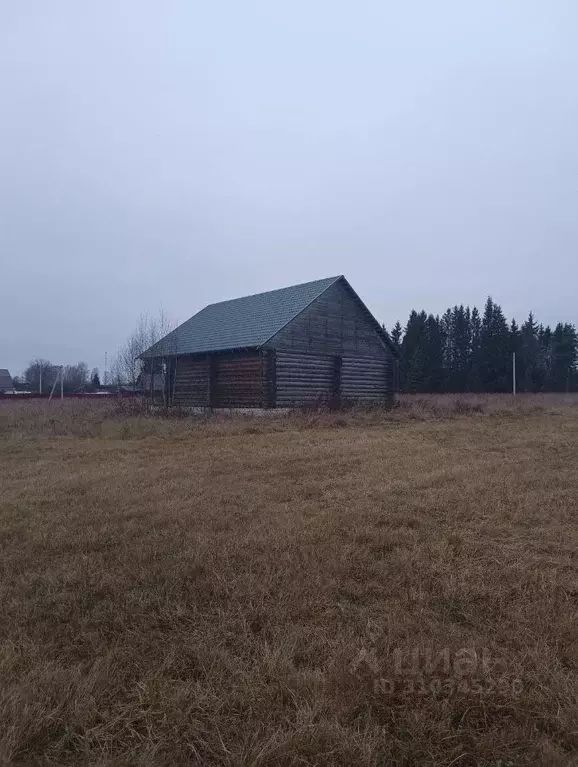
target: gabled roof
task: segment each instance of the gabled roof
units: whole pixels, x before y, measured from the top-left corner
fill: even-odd
[[[340,277],[338,276],[208,305],[146,351],[141,357],[169,356],[176,354],[187,354],[222,351],[261,346],[306,308]]]
[[[226,351],[238,349],[261,347],[326,291],[331,285],[342,280],[362,304],[374,323],[376,330],[384,342],[392,346],[391,340],[342,275],[266,292],[209,305],[174,330],[142,354],[142,358]]]
[[[0,390],[13,389],[13,382],[8,369],[0,369]]]

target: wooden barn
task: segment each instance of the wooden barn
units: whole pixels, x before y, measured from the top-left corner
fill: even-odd
[[[395,350],[388,336],[344,277],[339,276],[209,305],[159,341],[142,355],[145,366],[143,380],[151,381],[162,375],[165,389],[160,395],[166,403],[187,407],[238,408],[285,408],[328,401],[334,404],[359,402],[391,404],[393,399]],[[158,400],[160,394],[151,388],[150,395]]]

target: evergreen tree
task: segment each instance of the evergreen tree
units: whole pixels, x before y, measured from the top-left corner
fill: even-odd
[[[440,319],[440,327],[444,341],[442,357],[442,363],[447,377],[449,378],[453,356],[453,340],[451,318],[451,310],[449,309],[444,313]]]
[[[397,321],[392,330],[390,336],[392,342],[397,352],[397,358],[394,363],[394,390],[399,391],[401,387],[401,382],[400,380],[402,363],[401,358],[402,350],[401,345],[403,330],[399,321]]]
[[[452,349],[453,359],[450,374],[450,391],[458,392],[462,392],[466,390],[469,364],[471,337],[470,316],[469,306],[467,312],[462,305],[453,308],[451,315],[451,330],[453,338]]]
[[[424,310],[418,314],[414,309],[410,314],[401,346],[402,356],[402,364],[400,376],[403,390],[412,392],[425,391],[427,376],[427,360],[425,351],[426,343],[426,324],[427,316]]]
[[[411,354],[407,362],[405,378],[405,391],[412,393],[424,392],[427,391],[427,359],[423,349],[418,345]]]
[[[552,387],[554,391],[569,391],[571,379],[576,367],[576,363],[578,358],[578,338],[575,327],[571,324],[567,324],[558,323],[552,335],[552,356],[551,379]]]
[[[424,348],[427,364],[427,368],[426,385],[424,391],[435,392],[441,392],[445,390],[445,371],[443,363],[444,336],[439,317],[435,317],[430,314],[427,318],[425,328],[425,341]]]
[[[484,391],[493,392],[509,391],[509,367],[509,335],[508,326],[501,307],[493,302],[492,298],[488,296],[482,321],[480,351],[480,377]]]
[[[520,372],[518,380],[520,390],[527,392],[535,392],[540,390],[544,383],[544,368],[540,366],[540,345],[538,337],[538,327],[535,322],[531,311],[527,320],[522,326],[520,331],[521,341],[519,354],[520,358]]]
[[[481,361],[481,335],[482,321],[478,309],[474,306],[471,313],[470,324],[470,356],[468,374],[467,387],[468,391],[475,392],[481,391],[480,365]]]
[[[516,389],[519,390],[520,386],[519,382],[523,379],[523,368],[521,356],[522,344],[521,330],[513,317],[510,325],[509,334],[509,355],[511,356],[515,353],[516,383]]]
[[[539,350],[538,353],[538,364],[540,372],[539,390],[550,391],[552,386],[552,332],[549,326],[540,325],[537,332]]]
[[[394,326],[391,332],[390,336],[392,341],[398,350],[402,349],[401,348],[401,341],[403,333],[402,327],[399,321],[397,321]]]

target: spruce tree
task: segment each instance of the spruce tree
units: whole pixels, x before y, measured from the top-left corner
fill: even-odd
[[[575,369],[578,356],[578,338],[575,327],[570,324],[566,324],[558,323],[552,335],[552,367],[551,371],[552,381],[552,386],[555,391],[569,391],[572,374]]]
[[[443,341],[442,358],[442,364],[444,371],[444,375],[446,390],[451,389],[451,383],[453,367],[454,347],[454,337],[452,317],[452,310],[448,308],[441,317],[440,322],[440,329]]]
[[[398,351],[401,347],[401,341],[403,333],[402,327],[399,321],[397,321],[394,326],[390,334],[391,339]]]
[[[423,310],[419,314],[413,309],[406,326],[401,346],[402,364],[400,374],[401,384],[404,391],[422,391],[425,384],[426,366],[424,346],[426,342],[425,333],[426,314]]]
[[[515,354],[516,380],[516,385],[517,391],[520,387],[519,381],[523,379],[523,368],[521,356],[522,344],[522,340],[520,328],[516,322],[515,318],[513,318],[510,325],[509,334],[509,356]]]
[[[533,313],[530,312],[527,320],[523,324],[520,331],[521,341],[519,354],[520,356],[520,374],[519,383],[520,389],[526,392],[532,392],[539,391],[543,385],[544,381],[544,371],[540,367],[540,344],[538,338],[538,327],[534,320]]]
[[[405,391],[412,393],[416,393],[425,391],[425,387],[426,369],[427,361],[423,351],[418,345],[412,353],[407,363],[405,383]]]
[[[452,312],[453,355],[451,377],[451,391],[458,392],[462,392],[466,391],[470,351],[470,339],[471,333],[469,307],[467,313],[462,304],[459,307],[455,306]]]
[[[552,332],[549,326],[540,325],[537,332],[539,347],[539,365],[541,373],[540,388],[545,391],[551,391],[553,386],[552,373]]]
[[[424,351],[426,356],[426,386],[424,391],[435,392],[443,392],[445,389],[445,373],[443,363],[443,358],[444,342],[443,333],[439,317],[435,317],[429,314],[426,321],[425,334],[426,342]]]
[[[489,295],[485,304],[484,312],[481,324],[480,343],[480,364],[479,368],[480,380],[483,391],[492,391],[492,384],[495,379],[494,355],[493,344],[493,327],[494,307],[492,298]]]
[[[471,313],[470,326],[470,352],[467,387],[468,391],[477,392],[481,390],[480,367],[481,341],[481,335],[482,321],[478,309],[474,306]]]
[[[509,390],[511,367],[509,357],[509,335],[508,326],[501,307],[493,302],[492,298],[488,297],[485,307],[481,330],[480,359],[481,357],[480,372],[481,382],[485,392],[501,392]]]

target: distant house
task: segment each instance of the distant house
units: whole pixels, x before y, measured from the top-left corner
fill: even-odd
[[[0,369],[0,393],[5,393],[14,391],[13,381],[8,369]]]
[[[150,396],[155,397],[156,381],[163,375],[165,402],[192,407],[291,407],[324,400],[391,404],[393,398],[395,349],[387,334],[343,276],[338,276],[209,305],[148,349],[141,357],[145,362],[143,379],[150,386]]]

